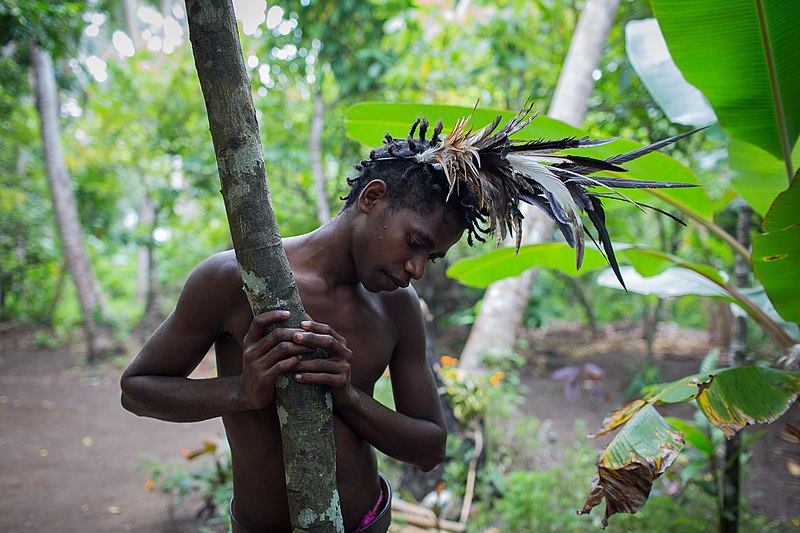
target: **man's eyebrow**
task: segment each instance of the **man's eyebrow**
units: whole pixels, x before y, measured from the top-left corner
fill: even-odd
[[[432,237],[424,230],[418,229],[417,232],[420,239],[423,240],[425,245],[429,248],[435,248],[435,243]]]

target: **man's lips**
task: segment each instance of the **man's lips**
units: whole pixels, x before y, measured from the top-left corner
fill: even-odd
[[[387,273],[387,275],[391,282],[397,286],[399,288],[404,288],[408,287],[409,283],[409,281],[403,281]]]

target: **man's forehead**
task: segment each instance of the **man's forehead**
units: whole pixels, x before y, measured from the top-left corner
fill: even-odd
[[[412,229],[418,238],[422,240],[423,244],[432,249],[449,247],[460,239],[465,227],[457,217],[452,216],[448,213],[443,214],[441,210],[435,210],[425,215],[419,214],[419,216],[411,218],[409,222]]]

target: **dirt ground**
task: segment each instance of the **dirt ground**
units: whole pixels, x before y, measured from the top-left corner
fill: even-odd
[[[118,378],[125,359],[93,368],[82,368],[80,354],[74,349],[45,350],[32,348],[29,337],[5,328],[0,335],[0,529],[4,533],[57,531],[64,532],[99,531],[194,532],[193,509],[174,509],[168,496],[144,489],[149,475],[139,467],[146,455],[160,462],[180,462],[183,449],[197,449],[204,439],[220,439],[223,431],[219,420],[193,424],[174,424],[139,418],[120,408]],[[528,412],[551,424],[559,439],[571,439],[575,418],[587,420],[589,431],[596,429],[606,412],[622,403],[622,389],[644,350],[636,331],[605,330],[595,341],[583,329],[566,326],[530,334],[527,340],[536,350],[525,350],[530,363],[522,376],[528,389]],[[783,427],[787,421],[800,428],[800,412],[796,405],[757,441],[746,484],[750,504],[758,513],[788,521],[800,515],[800,443],[788,437]],[[656,342],[656,359],[665,380],[694,373],[708,348],[705,333],[680,330],[664,326]],[[607,373],[602,383],[606,398],[583,395],[571,402],[564,401],[559,385],[548,377],[555,368],[586,362],[597,364]]]

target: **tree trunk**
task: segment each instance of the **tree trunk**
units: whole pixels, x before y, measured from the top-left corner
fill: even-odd
[[[324,117],[325,109],[322,97],[321,82],[321,75],[313,87],[313,110],[309,143],[312,176],[316,193],[317,215],[320,225],[327,223],[330,219],[330,208],[328,204],[326,193],[326,178],[324,170],[322,142],[324,123]]]
[[[296,327],[306,318],[282,243],[270,199],[257,121],[244,62],[231,0],[186,0],[190,34],[198,75],[205,100],[231,234],[247,297],[255,314],[270,309],[286,309],[293,313],[287,327]],[[335,453],[331,397],[326,387],[301,385],[283,375],[276,384],[276,401],[281,427],[287,488],[293,531],[343,531],[343,523],[336,484]],[[318,350],[309,357],[325,357],[324,352]]]
[[[721,485],[720,514],[720,532],[725,533],[734,533],[738,531],[741,495],[741,456],[743,451],[741,441],[740,433],[736,433],[733,438],[726,441],[725,452],[725,460],[723,467]],[[744,361],[747,343],[747,317],[739,316],[734,318],[734,331],[728,354],[728,366],[740,366]],[[752,208],[744,202],[739,209],[737,225],[737,239],[745,248],[750,249],[750,235],[752,224]],[[736,287],[745,287],[749,286],[750,267],[746,259],[737,253],[734,266],[735,282]]]
[[[61,144],[58,116],[59,108],[53,63],[49,53],[32,44],[31,55],[44,156],[46,170],[64,257],[76,287],[87,341],[88,360],[93,361],[103,358],[118,347],[105,312],[99,283],[91,264],[81,231],[76,201],[71,187]]]
[[[607,36],[615,17],[620,0],[588,0],[578,21],[558,82],[549,111],[548,116],[578,127],[582,122],[594,84],[592,73],[597,67]],[[501,354],[513,352],[535,274],[534,269],[514,278],[509,278],[496,282],[487,288],[480,311],[461,356],[461,366],[470,369],[482,368],[481,359],[488,354]],[[552,222],[542,212],[525,205],[522,210],[525,217],[523,237],[525,244],[543,242],[552,232]]]
[[[123,8],[126,27],[126,31],[134,45],[135,52],[140,52],[144,49],[144,45],[140,29],[139,21],[137,16],[138,4],[137,0],[123,0]]]

